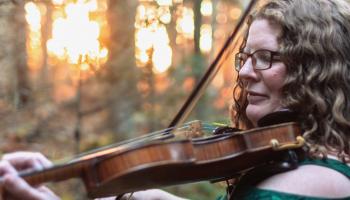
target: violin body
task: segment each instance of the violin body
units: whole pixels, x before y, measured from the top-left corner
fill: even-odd
[[[190,140],[179,140],[181,141],[165,142],[154,142],[137,147],[134,147],[121,152],[114,155],[103,158],[103,162],[99,162],[90,167],[96,169],[92,171],[88,168],[84,169],[86,174],[83,178],[89,197],[95,198],[99,197],[112,196],[119,194],[164,186],[183,183],[176,181],[176,173],[179,169],[188,167],[194,164],[195,162],[194,148]]]

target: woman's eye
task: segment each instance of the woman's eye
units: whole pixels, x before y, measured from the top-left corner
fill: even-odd
[[[269,62],[271,57],[272,56],[268,53],[262,52],[258,52],[260,53],[256,53],[256,59],[261,60],[259,61]]]

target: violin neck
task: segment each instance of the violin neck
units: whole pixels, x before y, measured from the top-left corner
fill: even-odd
[[[80,177],[82,173],[82,171],[86,165],[86,163],[84,162],[76,162],[78,163],[74,163],[58,165],[45,169],[41,170],[29,171],[25,171],[20,173],[20,176],[25,180],[31,185],[37,185],[48,182],[56,182],[66,180],[71,178]]]

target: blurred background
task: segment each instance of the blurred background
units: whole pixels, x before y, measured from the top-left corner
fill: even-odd
[[[232,31],[248,2],[243,0],[41,0],[30,1],[14,0],[0,0],[0,104],[1,128],[0,153],[4,153],[21,150],[40,151],[54,161],[70,158],[85,151],[166,128],[175,116],[188,96],[205,72]],[[220,63],[221,68],[198,102],[186,121],[197,119],[207,122],[217,122],[229,124],[229,107],[232,102],[232,88],[235,83],[236,75],[233,66],[233,52],[235,47],[233,44]],[[197,183],[180,186],[167,187],[165,189],[178,195],[192,199],[212,199],[225,192],[221,185],[206,183]],[[76,179],[50,185],[64,199],[86,199],[84,188]]]

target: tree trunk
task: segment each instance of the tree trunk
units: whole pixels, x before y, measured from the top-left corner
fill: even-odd
[[[109,124],[113,131],[118,134],[132,132],[129,127],[134,127],[132,116],[138,106],[138,101],[137,82],[139,73],[136,65],[134,53],[135,52],[134,35],[135,27],[134,29],[136,9],[138,4],[138,0],[117,1],[113,0],[109,0],[108,21],[110,27],[111,33],[110,53],[109,60],[107,64],[108,72],[108,79],[110,82],[110,95],[114,101],[109,110]],[[120,137],[125,138],[125,135]]]
[[[29,101],[30,91],[28,77],[26,57],[26,24],[24,16],[24,9],[23,4],[16,5],[10,3],[0,6],[0,23],[1,27],[0,32],[0,41],[1,45],[0,52],[0,95],[17,107],[25,104]]]

